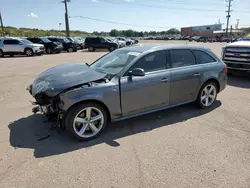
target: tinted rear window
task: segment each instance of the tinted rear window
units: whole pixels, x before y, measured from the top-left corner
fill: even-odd
[[[202,51],[198,50],[193,50],[194,53],[197,59],[200,64],[204,64],[209,63],[216,62],[216,61],[213,57],[206,53]]]
[[[174,50],[170,50],[171,61],[172,63],[172,68],[175,68],[188,66],[195,65],[196,63],[196,62],[195,58],[193,54],[190,50],[186,49],[178,49]]]

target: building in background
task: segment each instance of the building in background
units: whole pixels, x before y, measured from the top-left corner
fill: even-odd
[[[181,35],[186,36],[204,36],[209,37],[214,36],[214,31],[221,31],[222,29],[222,24],[214,24],[212,25],[195,26],[194,26],[189,27],[181,28]]]

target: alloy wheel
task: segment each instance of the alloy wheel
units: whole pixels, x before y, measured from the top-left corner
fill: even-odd
[[[73,52],[73,48],[69,48],[68,51],[69,52]]]
[[[28,49],[26,51],[26,55],[28,56],[32,56],[32,50]]]
[[[93,107],[86,107],[77,114],[74,119],[73,124],[73,128],[76,134],[81,137],[84,138],[89,138],[94,136],[99,133],[102,128],[104,124],[104,116],[102,112],[97,108]]]
[[[201,97],[201,103],[205,106],[207,107],[211,105],[214,101],[216,97],[217,91],[214,85],[210,84],[208,85],[202,90]]]

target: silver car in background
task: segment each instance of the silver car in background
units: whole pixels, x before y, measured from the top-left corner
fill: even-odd
[[[45,52],[45,48],[44,45],[40,44],[36,44],[31,42],[28,40],[20,38],[0,38],[0,57],[4,57],[4,55],[11,55],[9,56],[20,55],[32,56],[35,54],[41,55],[42,54]]]
[[[33,108],[33,112],[41,111],[50,118],[55,117],[58,121],[59,126],[68,130],[72,135],[81,140],[88,140],[97,137],[104,129],[107,124],[111,121],[118,121],[157,111],[193,102],[196,102],[199,107],[204,108],[208,108],[212,106],[216,99],[218,93],[222,91],[226,86],[227,80],[227,67],[211,50],[206,48],[187,45],[137,45],[116,50],[102,57],[91,65],[80,63],[73,63],[61,65],[51,68],[39,75],[32,84],[27,88],[36,101],[34,102],[37,106]]]

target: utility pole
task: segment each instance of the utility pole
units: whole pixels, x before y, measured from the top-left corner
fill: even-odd
[[[0,21],[2,32],[2,36],[4,36],[4,29],[2,17],[1,13],[1,9],[0,12]]]
[[[226,15],[227,20],[226,33],[226,35],[228,35],[228,31],[229,27],[228,29],[229,25],[229,20],[231,16],[230,13],[232,12],[231,7],[232,5],[231,4],[233,0],[228,0],[228,4],[229,3],[227,7],[228,7],[228,10],[226,11],[227,13],[227,17]]]
[[[70,37],[69,24],[68,16],[68,12],[67,3],[71,1],[69,0],[64,0],[60,2],[64,3],[65,7],[65,19],[66,33],[66,37]]]
[[[235,28],[238,29],[240,19],[236,19],[237,22]]]

